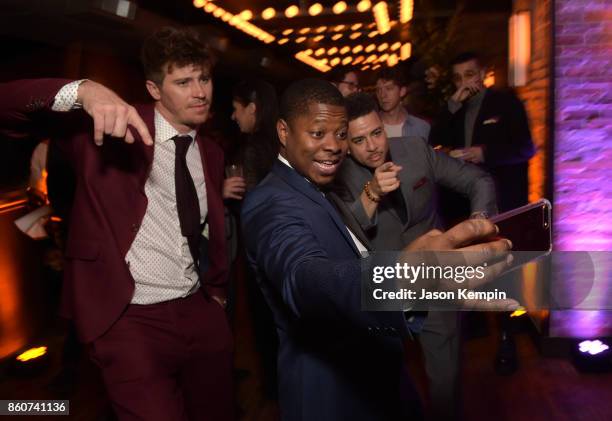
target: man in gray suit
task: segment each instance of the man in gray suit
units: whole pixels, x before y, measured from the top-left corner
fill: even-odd
[[[331,195],[346,223],[358,237],[366,237],[372,250],[381,251],[400,250],[415,239],[431,230],[441,227],[436,207],[435,195],[436,183],[468,196],[474,217],[491,215],[497,212],[493,180],[487,173],[475,166],[436,152],[421,137],[396,138],[388,139],[374,99],[365,93],[355,93],[346,98],[346,102],[349,124],[348,139],[350,159],[346,159],[340,169]],[[453,418],[457,401],[458,351],[459,347],[458,338],[457,314],[453,312],[431,312],[427,315],[414,315],[423,319],[423,329],[419,337],[425,358],[435,419]]]

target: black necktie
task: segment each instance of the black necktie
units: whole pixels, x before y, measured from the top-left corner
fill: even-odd
[[[193,140],[190,136],[187,135],[183,136],[175,136],[173,139],[176,146],[175,153],[175,184],[177,208],[182,235],[187,237],[190,251],[195,264],[197,268],[200,254],[200,239],[201,235],[199,202],[195,186],[192,178],[189,172],[186,160],[186,156],[189,146]]]

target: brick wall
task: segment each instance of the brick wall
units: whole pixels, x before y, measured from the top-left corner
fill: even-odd
[[[555,197],[555,245],[557,250],[612,250],[612,0],[557,0],[554,5],[555,21],[555,111],[554,193]]]
[[[556,250],[612,250],[612,2],[608,0],[556,0],[555,5],[555,124],[554,187],[555,195],[554,238]],[[571,311],[551,314],[551,334],[560,336],[591,337],[610,335],[612,324],[609,313],[598,311]],[[610,281],[612,268],[606,265],[598,265],[599,284]],[[604,299],[608,294],[593,290],[587,299],[594,304]],[[566,322],[555,320],[564,317]]]
[[[528,84],[517,89],[517,93],[524,102],[529,119],[532,137],[537,150],[536,154],[529,162],[529,201],[533,202],[543,197],[550,197],[550,192],[546,191],[547,179],[548,144],[550,140],[550,115],[552,111],[550,86],[551,78],[551,43],[552,33],[551,0],[538,0],[536,1],[515,1],[513,5],[513,11],[531,10],[532,24],[532,40],[531,45],[532,57],[530,65]]]

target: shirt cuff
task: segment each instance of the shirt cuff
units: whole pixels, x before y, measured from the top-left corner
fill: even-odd
[[[81,108],[81,104],[77,104],[77,99],[78,89],[81,84],[88,79],[82,79],[80,80],[74,81],[65,85],[59,90],[54,99],[52,110],[58,112],[66,112],[75,109]]]

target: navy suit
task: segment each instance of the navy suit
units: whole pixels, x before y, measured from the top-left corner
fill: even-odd
[[[338,213],[319,190],[294,170],[279,161],[275,163],[269,175],[247,196],[242,209],[242,221],[249,262],[254,268],[265,298],[272,310],[280,342],[278,362],[280,407],[283,420],[350,421],[409,419],[417,417],[416,395],[407,376],[403,362],[402,337],[409,335],[409,328],[402,312],[366,312],[361,310],[361,278],[362,264],[371,264],[370,259],[359,259],[359,253]]]

